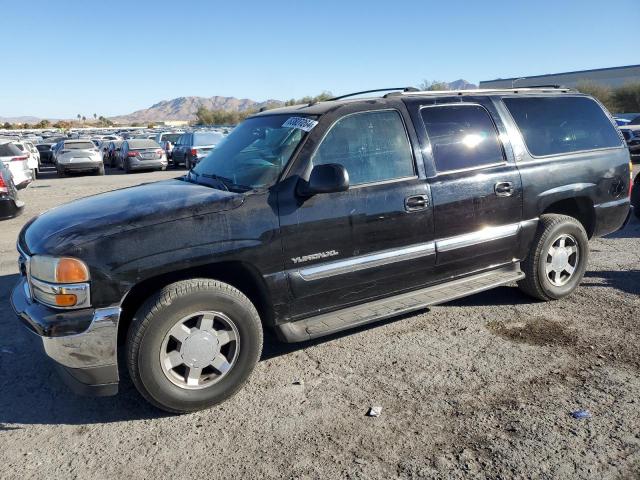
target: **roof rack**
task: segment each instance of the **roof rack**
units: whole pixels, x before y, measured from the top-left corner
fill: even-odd
[[[376,89],[356,92],[343,95],[329,99],[328,101],[332,101],[339,100],[346,98],[363,94],[372,93],[393,91],[408,92],[415,92],[420,91],[414,87],[398,87],[396,88],[390,88]]]
[[[555,91],[564,93],[577,91],[575,89],[568,87],[554,85],[552,86],[543,86],[504,88],[491,88],[479,89],[457,90],[444,90],[422,91],[398,92],[393,92],[384,96],[385,98],[390,96],[403,95],[456,95],[460,96],[470,94],[504,93],[533,92],[542,92]]]

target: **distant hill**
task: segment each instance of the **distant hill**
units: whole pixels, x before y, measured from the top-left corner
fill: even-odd
[[[457,80],[452,82],[448,82],[449,87],[453,90],[465,90],[474,89],[478,88],[478,86],[463,79],[462,79]]]
[[[252,110],[256,110],[268,105],[282,105],[283,101],[273,100],[269,100],[262,102],[258,102],[248,99],[238,99],[234,97],[224,97],[220,96],[206,97],[188,96],[162,101],[153,105],[149,108],[136,111],[130,114],[112,117],[110,119],[115,122],[122,123],[139,123],[168,120],[195,120],[197,111],[201,106],[211,110],[241,111]]]
[[[23,123],[34,124],[40,122],[41,118],[36,117],[32,116],[20,116],[16,117],[0,117],[0,123],[6,123],[4,122],[15,123]]]

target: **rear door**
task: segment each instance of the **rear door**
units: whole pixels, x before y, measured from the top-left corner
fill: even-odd
[[[416,162],[407,128],[408,118],[395,108],[352,112],[336,119],[317,144],[313,138],[306,144],[317,145],[312,151],[301,151],[298,160],[308,165],[335,163],[345,166],[351,183],[348,191],[318,195],[300,200],[292,189],[279,195],[285,262],[294,299],[292,315],[342,307],[376,297],[384,296],[425,283],[434,265],[433,222],[429,188]]]
[[[441,276],[447,277],[514,261],[518,254],[518,241],[522,218],[522,185],[504,126],[490,98],[456,97],[435,102],[412,100],[410,108],[416,124],[426,160],[434,207],[434,220],[437,256],[436,263]]]

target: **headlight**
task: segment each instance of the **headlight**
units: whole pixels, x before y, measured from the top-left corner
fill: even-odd
[[[77,283],[89,281],[89,272],[87,266],[81,261],[77,259],[65,257],[60,258],[45,256],[35,256],[31,258],[30,266],[31,270],[31,276],[43,281],[53,283]]]
[[[35,256],[30,259],[29,266],[29,274],[32,296],[41,303],[58,308],[81,308],[90,306],[89,271],[85,263],[77,259],[65,257]]]

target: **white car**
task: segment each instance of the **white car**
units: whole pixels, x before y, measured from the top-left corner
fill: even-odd
[[[18,148],[12,140],[0,140],[0,159],[3,163],[10,171],[12,175],[14,183],[18,189],[24,188],[33,181],[32,172],[28,165],[29,156]]]
[[[90,171],[101,175],[105,175],[105,170],[102,153],[89,138],[82,140],[65,140],[57,152],[55,161],[58,175],[63,177],[66,173],[73,172],[85,172]]]
[[[29,162],[29,165],[32,170],[35,168],[35,171],[33,176],[34,180],[38,175],[40,171],[40,153],[32,141],[22,141],[27,147],[31,153],[31,158]]]
[[[27,162],[28,166],[32,173],[31,175],[34,180],[36,179],[39,167],[39,154],[31,142],[27,142],[23,140],[21,141],[13,141],[14,145],[22,152],[28,156]],[[36,150],[36,154],[31,150]]]

